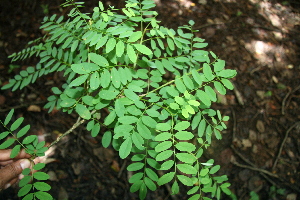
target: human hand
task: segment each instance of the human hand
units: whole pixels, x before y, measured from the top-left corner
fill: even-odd
[[[25,168],[29,168],[31,164],[28,158],[30,158],[30,155],[25,153],[23,149],[14,159],[10,158],[11,150],[12,149],[6,149],[4,150],[0,150],[0,191],[9,187],[16,182],[17,182],[18,178],[18,177]]]

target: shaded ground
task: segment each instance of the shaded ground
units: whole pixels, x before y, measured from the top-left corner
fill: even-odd
[[[300,5],[298,1],[254,0],[237,1],[231,0],[201,0],[197,1],[179,0],[157,0],[159,15],[163,25],[172,28],[185,24],[192,18],[196,23],[195,25],[199,31],[198,36],[205,39],[209,44],[208,50],[211,50],[226,61],[228,68],[236,69],[239,73],[233,81],[236,87],[234,91],[230,92],[225,97],[220,97],[219,102],[213,106],[231,117],[228,130],[223,133],[224,139],[220,142],[214,142],[212,147],[205,156],[208,158],[213,157],[222,167],[222,172],[227,174],[232,185],[231,189],[238,199],[249,199],[251,190],[255,192],[263,199],[296,199],[295,195],[300,195],[299,183],[300,179],[300,137],[299,130],[300,61]],[[110,149],[106,150],[99,145],[100,137],[95,139],[88,136],[83,128],[79,128],[57,145],[53,151],[46,171],[52,176],[51,182],[53,195],[59,199],[136,199],[137,195],[128,192],[130,186],[127,181],[128,172],[124,169],[129,161],[119,159],[117,154]],[[0,5],[0,85],[5,84],[7,80],[21,69],[34,64],[36,60],[16,64],[20,68],[15,68],[6,57],[10,54],[23,48],[28,41],[43,35],[38,28],[45,12],[62,14],[66,11],[58,7],[63,0],[51,1],[33,1],[1,0]],[[19,116],[24,116],[32,126],[32,133],[37,133],[51,142],[70,127],[76,120],[76,116],[67,116],[60,112],[48,114],[42,107],[49,95],[50,88],[61,82],[59,74],[51,74],[23,90],[12,93],[8,91],[0,91],[0,115],[2,119],[9,109],[16,107]],[[172,197],[168,195],[168,188],[162,187],[161,189],[148,195],[147,199],[188,199],[183,193]],[[11,188],[0,194],[0,199],[17,199],[15,195],[15,189]],[[86,5],[87,10],[97,5],[96,1],[89,1]],[[272,184],[278,189],[283,189],[282,195],[274,194]],[[118,7],[123,5],[122,1],[112,1]]]

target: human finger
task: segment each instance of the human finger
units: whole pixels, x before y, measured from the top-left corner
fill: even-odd
[[[2,189],[4,188],[6,184],[11,183],[9,182],[15,178],[17,178],[20,173],[21,175],[22,170],[26,168],[29,168],[31,164],[29,160],[27,159],[22,159],[15,162],[5,166],[5,167],[0,170],[0,189]]]
[[[10,149],[2,149],[4,150],[0,150],[0,161],[5,161],[12,160],[12,158],[10,158],[10,155],[12,150]],[[30,158],[31,157],[30,155],[26,153],[24,149],[22,149],[19,153],[14,159]]]

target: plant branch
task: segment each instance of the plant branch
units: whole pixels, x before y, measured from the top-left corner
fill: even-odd
[[[78,118],[79,120],[77,120],[77,121],[75,124],[74,123],[72,127],[60,136],[47,147],[49,148],[56,144],[64,137],[70,133],[75,129],[86,121],[87,120],[83,119],[81,121],[80,118]],[[91,113],[92,116],[96,111],[97,110],[93,110]]]

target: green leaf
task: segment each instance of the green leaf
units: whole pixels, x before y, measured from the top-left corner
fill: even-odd
[[[196,83],[198,83],[200,87],[202,84],[202,79],[198,71],[194,69],[192,71],[192,75],[195,82],[196,80]]]
[[[132,147],[132,141],[131,137],[128,137],[121,145],[119,150],[119,154],[120,158],[124,159],[130,154]]]
[[[193,82],[190,78],[190,77],[185,74],[182,76],[184,84],[188,89],[193,90],[195,88]]]
[[[5,126],[9,123],[14,113],[14,109],[10,110],[10,111],[6,117],[4,123]]]
[[[92,137],[96,137],[100,132],[100,124],[98,123],[96,123],[93,127],[91,131],[91,135]]]
[[[216,92],[209,86],[205,86],[205,92],[209,97],[211,101],[216,102],[217,100]]]
[[[225,95],[226,93],[226,89],[221,83],[216,81],[215,83],[214,81],[214,85],[216,89],[220,94]]]
[[[30,172],[31,174],[31,169],[29,168],[25,168],[22,172],[22,174],[26,176],[27,174],[28,176]]]
[[[26,137],[25,137],[22,142],[23,144],[27,144],[31,143],[37,139],[37,136],[35,135],[31,135]]]
[[[130,188],[130,192],[133,192],[131,193],[138,191],[143,183],[143,180],[139,180],[135,182]]]
[[[28,184],[24,186],[18,191],[18,197],[21,197],[29,193],[32,188],[32,184]]]
[[[109,65],[109,64],[106,58],[98,54],[94,53],[89,53],[88,55],[91,61],[98,65],[98,66],[103,67],[108,67]]]
[[[112,139],[112,133],[110,131],[106,131],[103,136],[102,139],[102,143],[103,147],[107,148],[110,144]]]
[[[167,159],[170,158],[171,154],[172,156],[174,152],[171,150],[165,150],[167,151],[163,151],[159,153],[156,157],[156,161],[162,161]]]
[[[192,196],[187,200],[198,200],[202,197],[201,196],[200,194],[196,194]],[[204,199],[202,200],[207,200],[205,199]]]
[[[213,74],[210,66],[206,63],[204,63],[203,66],[203,71],[204,75],[208,81],[209,81],[213,80],[215,76]]]
[[[139,133],[142,137],[146,139],[151,139],[152,137],[151,132],[142,122],[138,122],[140,123],[137,123],[137,129]]]
[[[108,35],[104,35],[106,36],[100,38],[96,45],[95,49],[98,50],[100,48],[104,45],[106,44],[104,43],[106,43],[108,39]]]
[[[12,150],[10,156],[10,158],[14,158],[19,154],[21,147],[21,145],[16,145]]]
[[[87,74],[93,71],[99,70],[100,68],[99,66],[93,63],[84,62],[82,63],[77,64],[73,64],[72,63],[71,68],[75,73],[80,74]]]
[[[145,184],[151,191],[155,191],[157,188],[155,184],[152,180],[147,177],[145,177],[144,180]]]
[[[227,70],[223,70],[217,73],[217,77],[218,76],[225,78],[234,78],[232,77],[236,76],[237,73],[236,70],[226,69]]]
[[[147,47],[145,45],[139,44],[133,44],[134,47],[141,53],[147,55],[152,55],[153,54],[152,51],[153,50],[151,50]]]
[[[140,187],[139,194],[139,198],[142,200],[144,200],[146,196],[147,192],[147,188],[144,182],[143,182]]]
[[[144,144],[144,140],[138,133],[134,132],[133,132],[132,136],[131,134],[133,143],[138,149],[143,150],[146,148],[142,145]]]
[[[160,115],[160,113],[156,110],[152,109],[148,109],[147,111],[146,109],[146,113],[151,117],[159,117]]]
[[[186,131],[180,131],[176,133],[175,136],[178,140],[189,140],[193,138],[194,136],[194,134],[190,132]]]
[[[19,138],[23,136],[27,133],[30,128],[30,125],[28,125],[24,126],[21,130],[19,130],[17,134],[17,138]]]
[[[177,168],[182,172],[186,174],[196,174],[197,172],[197,171],[194,167],[189,164],[177,164]]]
[[[100,84],[100,77],[98,72],[97,71],[95,72],[91,75],[90,82],[90,88],[93,90],[95,90],[99,88]]]
[[[35,192],[35,196],[41,200],[52,200],[53,198],[50,194],[42,191],[37,191],[39,192]]]
[[[192,179],[184,175],[177,175],[178,180],[183,184],[187,186],[193,186],[193,181],[191,180]]]
[[[172,194],[172,195],[180,193],[179,192],[179,186],[177,181],[175,180],[171,188]]]
[[[45,166],[45,164],[43,163],[38,163],[34,165],[33,168],[35,170],[40,170],[44,168]]]
[[[215,174],[218,170],[219,172],[220,166],[220,165],[216,165],[214,166],[210,169],[209,174]]]
[[[119,88],[121,84],[120,77],[119,73],[116,68],[112,68],[111,73],[111,79],[113,84],[115,88]]]
[[[172,39],[168,37],[167,40],[168,48],[169,46],[170,50],[174,51],[175,49],[174,43]]]
[[[190,152],[195,151],[196,148],[194,144],[187,142],[178,142],[175,146],[178,150],[183,151],[185,151]]]
[[[202,121],[201,119],[201,121],[198,128],[198,136],[201,138],[203,135],[206,128],[206,122],[204,118]]]
[[[177,153],[175,154],[178,159],[182,162],[186,163],[190,163],[191,164],[195,162],[196,160],[195,156],[191,155],[193,154],[185,153]]]
[[[138,120],[138,118],[134,116],[126,116],[118,118],[118,121],[123,124],[132,124],[137,122]]]
[[[19,118],[11,125],[10,130],[13,131],[17,129],[18,127],[19,129],[19,127],[23,121],[24,119],[25,118],[21,117]]]
[[[170,141],[165,141],[160,143],[155,147],[155,151],[158,152],[164,151],[168,149],[172,146],[172,142]]]
[[[77,113],[78,113],[80,117],[87,120],[91,118],[91,114],[90,112],[85,105],[80,104],[76,104],[75,109]]]
[[[128,42],[135,42],[141,38],[142,36],[142,32],[140,31],[135,31],[137,32],[133,32],[130,37],[129,36]]]
[[[120,93],[114,90],[110,90],[102,89],[99,93],[100,98],[107,100],[112,100],[117,97],[117,95]]]
[[[196,94],[200,101],[201,100],[206,106],[210,107],[211,103],[210,98],[208,95],[208,94],[201,90],[197,90]]]
[[[202,168],[200,172],[200,176],[204,176],[203,177],[207,175],[209,171],[209,169],[207,168]]]
[[[104,69],[102,75],[101,73],[101,77],[100,79],[101,85],[103,88],[107,88],[109,85],[111,81],[111,77],[110,72],[106,69]]]
[[[31,180],[31,176],[24,176],[19,182],[19,187],[22,187],[28,184]]]
[[[73,80],[69,85],[69,87],[78,86],[82,85],[84,82],[85,84],[85,82],[89,76],[89,74],[85,74],[85,75],[80,76]],[[99,72],[94,72],[97,73]]]
[[[172,136],[172,134],[167,132],[164,132],[159,134],[155,137],[155,141],[162,141],[169,140]]]
[[[157,172],[155,172],[151,169],[150,168],[146,168],[145,171],[148,177],[154,181],[156,181],[157,183],[158,179],[158,175],[155,173]]]
[[[108,53],[114,49],[116,45],[116,40],[113,38],[111,38],[107,41],[106,46],[106,53]]]
[[[117,57],[121,57],[124,53],[125,47],[124,43],[123,43],[120,39],[116,45],[116,55]]]
[[[135,101],[139,100],[139,96],[131,90],[129,89],[125,89],[124,92],[125,96],[133,101]]]
[[[182,121],[178,123],[177,123],[174,128],[174,129],[179,131],[187,129],[190,125],[190,122],[186,121]]]
[[[225,66],[225,62],[226,61],[222,60],[219,59],[218,61],[213,64],[214,68],[214,72],[218,72],[222,70]]]
[[[176,78],[175,81],[176,89],[177,87],[178,91],[181,91],[179,92],[184,93],[186,90],[186,86],[185,86],[180,78]]]
[[[156,129],[162,131],[167,131],[171,129],[171,126],[167,123],[157,123],[156,125]]]
[[[134,63],[136,63],[137,57],[137,56],[133,47],[131,46],[133,45],[127,44],[127,53],[130,60]]]
[[[43,182],[36,182],[32,185],[38,190],[43,191],[49,191],[51,188],[52,187],[48,184]]]
[[[140,180],[141,180],[141,178],[145,175],[141,172],[140,172],[138,173],[137,173],[130,177],[129,182],[130,183],[134,183]]]
[[[0,134],[0,140],[1,140],[7,137],[10,133],[11,132],[6,131],[1,133]]]
[[[38,180],[48,180],[49,179],[49,175],[44,172],[35,172],[33,175],[34,178]]]
[[[156,120],[155,120],[149,116],[142,116],[142,122],[147,126],[151,128],[156,128],[156,124],[157,124]]]
[[[69,98],[67,99],[66,99],[60,102],[60,106],[63,107],[69,107],[73,106],[76,102],[76,100],[74,99]]]
[[[233,84],[227,79],[221,79],[221,81],[224,85],[224,86],[230,90],[233,90],[234,88]]]
[[[161,177],[159,179],[157,183],[159,184],[157,185],[161,185],[160,186],[170,182],[174,177],[175,176],[175,172],[170,172],[166,174],[165,174]]]
[[[200,188],[199,186],[195,186],[186,193],[189,195],[196,193]]]
[[[143,168],[144,167],[144,163],[140,162],[136,162],[131,164],[127,167],[128,172],[129,171],[137,171]]]
[[[173,160],[169,160],[165,162],[161,165],[160,170],[168,170],[174,165],[174,161]]]

